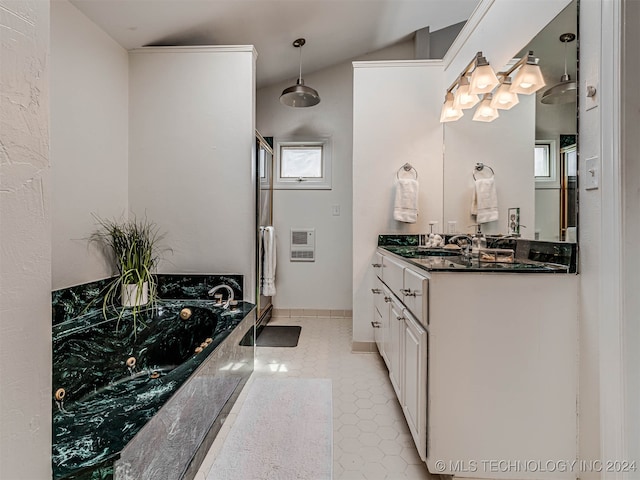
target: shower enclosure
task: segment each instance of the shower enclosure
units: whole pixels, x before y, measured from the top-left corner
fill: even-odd
[[[258,244],[256,249],[257,255],[256,261],[259,295],[255,295],[258,298],[257,333],[260,331],[260,327],[266,325],[271,317],[272,309],[272,297],[262,295],[260,286],[263,274],[263,263],[262,234],[264,227],[273,226],[273,151],[272,147],[273,141],[272,137],[263,138],[256,130],[256,170],[258,173],[256,183],[257,195],[256,193],[257,205],[257,240]]]

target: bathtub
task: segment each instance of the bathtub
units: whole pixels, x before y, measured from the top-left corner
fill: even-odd
[[[53,424],[52,459],[54,479],[109,478],[171,478],[179,479],[192,477],[223,420],[224,415],[253,369],[253,347],[242,347],[242,337],[252,333],[255,313],[254,304],[240,302],[236,310],[224,309],[209,301],[193,300],[162,300],[136,318],[137,328],[134,332],[132,318],[128,315],[119,320],[115,311],[105,317],[99,306],[85,310],[83,314],[53,326]]]

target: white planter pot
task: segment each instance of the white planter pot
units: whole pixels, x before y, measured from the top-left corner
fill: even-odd
[[[149,301],[148,294],[148,282],[144,282],[142,286],[142,291],[138,293],[138,285],[134,284],[123,284],[121,288],[121,298],[122,306],[126,307],[130,307],[146,305]]]

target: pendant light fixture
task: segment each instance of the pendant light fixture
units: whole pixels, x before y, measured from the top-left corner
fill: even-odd
[[[296,85],[286,88],[282,93],[280,97],[280,102],[285,105],[293,107],[309,107],[317,105],[320,101],[319,93],[314,89],[305,85],[302,76],[302,47],[306,42],[305,38],[300,38],[293,41],[293,46],[300,49],[299,62],[299,76]]]
[[[545,91],[541,99],[541,103],[546,104],[562,104],[576,102],[577,96],[577,86],[576,82],[571,80],[570,76],[567,72],[567,43],[574,41],[576,37],[574,33],[564,33],[559,38],[560,41],[564,43],[564,74],[562,75],[560,83],[557,84]]]

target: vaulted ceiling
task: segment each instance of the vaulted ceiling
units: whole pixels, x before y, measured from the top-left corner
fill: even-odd
[[[257,79],[258,87],[296,78],[298,70],[298,52],[291,44],[296,38],[305,37],[307,41],[302,52],[304,74],[366,54],[408,38],[417,30],[427,27],[434,31],[465,20],[470,16],[479,0],[70,0],[73,4],[124,48],[129,49],[150,45],[254,45],[258,52]]]

